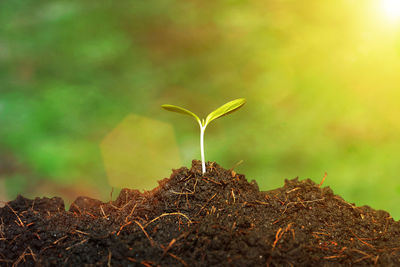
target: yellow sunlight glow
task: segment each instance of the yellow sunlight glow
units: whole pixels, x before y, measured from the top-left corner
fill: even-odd
[[[382,0],[382,5],[383,11],[385,15],[388,19],[393,21],[395,20],[399,20],[400,18],[400,0]]]

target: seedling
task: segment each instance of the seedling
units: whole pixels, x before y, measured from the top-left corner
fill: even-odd
[[[198,116],[192,112],[184,108],[178,106],[166,104],[162,105],[161,107],[167,110],[183,114],[188,115],[196,119],[199,124],[200,128],[200,147],[201,151],[202,171],[203,175],[206,171],[205,163],[204,148],[204,133],[206,128],[210,122],[216,119],[229,114],[237,110],[245,104],[246,102],[245,98],[241,98],[229,102],[223,105],[212,112],[204,119],[200,120]]]

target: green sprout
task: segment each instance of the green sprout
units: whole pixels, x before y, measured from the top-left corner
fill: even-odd
[[[229,114],[237,110],[245,104],[246,102],[245,98],[241,98],[229,102],[223,105],[212,112],[204,119],[200,120],[198,116],[192,112],[184,108],[178,106],[166,104],[162,105],[161,107],[167,110],[183,114],[188,115],[196,119],[199,124],[200,128],[200,147],[201,151],[202,171],[203,175],[206,172],[204,152],[204,133],[206,128],[210,122],[216,119]]]

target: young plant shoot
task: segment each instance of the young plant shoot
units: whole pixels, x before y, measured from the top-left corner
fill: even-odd
[[[245,104],[246,102],[245,98],[241,98],[229,102],[223,105],[212,112],[204,119],[200,120],[198,116],[192,112],[184,108],[178,106],[166,104],[162,105],[161,107],[167,110],[191,116],[199,123],[200,129],[200,148],[201,152],[202,170],[203,175],[206,171],[205,163],[204,148],[204,133],[206,128],[210,122],[216,119],[229,114],[237,110]]]

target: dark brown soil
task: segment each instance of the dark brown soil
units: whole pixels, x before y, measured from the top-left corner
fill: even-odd
[[[266,192],[260,192],[255,182],[249,183],[244,176],[222,168],[214,163],[209,163],[206,174],[202,176],[200,162],[194,161],[191,169],[183,168],[174,171],[170,178],[162,180],[159,187],[143,194],[135,190],[123,189],[116,201],[105,203],[85,197],[78,198],[71,206],[70,211],[65,211],[63,200],[59,198],[38,198],[30,200],[20,196],[0,209],[0,266],[85,266],[290,266],[320,266],[355,265],[400,266],[400,223],[394,221],[387,212],[374,210],[367,206],[357,207],[334,194],[329,187],[322,188],[310,180],[287,180],[282,188]]]

